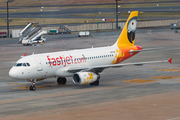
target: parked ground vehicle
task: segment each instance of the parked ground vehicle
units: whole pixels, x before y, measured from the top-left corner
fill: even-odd
[[[4,38],[7,37],[7,32],[0,32],[0,38]]]

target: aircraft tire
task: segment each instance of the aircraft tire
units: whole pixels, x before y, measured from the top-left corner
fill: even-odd
[[[97,80],[94,82],[89,84],[92,86],[98,86],[99,84],[99,80]]]
[[[32,91],[35,91],[36,89],[37,88],[33,85],[31,85],[29,89]]]
[[[67,81],[65,77],[58,77],[57,80],[58,84],[62,85],[66,84]]]

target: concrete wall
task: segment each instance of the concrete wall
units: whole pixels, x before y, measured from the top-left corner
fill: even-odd
[[[79,25],[73,25],[73,24],[69,26],[67,25],[63,25],[72,31],[73,32],[79,31],[94,30],[105,30],[116,29],[116,25],[115,22],[113,23],[98,23],[98,26],[97,23],[91,24],[86,24],[86,23]],[[157,27],[170,26],[171,23],[177,23],[177,21],[180,21],[178,18],[178,20],[176,19],[174,20],[165,20],[149,21],[141,21],[137,22],[137,28],[153,27]],[[46,30],[49,32],[50,29],[59,29],[59,26],[55,27],[44,27],[41,29]],[[118,25],[119,26],[120,26],[122,30],[123,26],[124,28],[125,22],[119,22]],[[0,30],[0,32],[5,32],[7,31],[5,28],[4,30]],[[10,31],[10,34],[12,34],[12,28]]]
[[[73,32],[75,31],[79,31],[94,30],[103,30],[116,29],[116,24],[114,23],[99,23],[97,26],[97,23],[93,23],[95,24],[88,24],[74,25],[70,25],[72,26],[64,25]],[[171,23],[177,23],[178,20],[159,20],[155,21],[141,21],[137,23],[137,28],[153,27],[157,27],[170,26]],[[120,22],[119,21],[118,26],[120,26],[121,30],[124,27],[125,23],[126,22]],[[47,29],[49,32],[49,29],[52,29],[52,27],[47,27],[43,29]],[[58,29],[58,27],[55,28]]]

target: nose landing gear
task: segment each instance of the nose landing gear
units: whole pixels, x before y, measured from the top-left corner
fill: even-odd
[[[29,87],[30,91],[35,91],[36,89],[35,84],[36,80],[32,79],[29,81],[32,82],[32,85]]]

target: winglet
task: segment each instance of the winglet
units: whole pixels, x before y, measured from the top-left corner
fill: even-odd
[[[171,64],[172,64],[172,59],[174,58],[172,58],[167,61]]]

